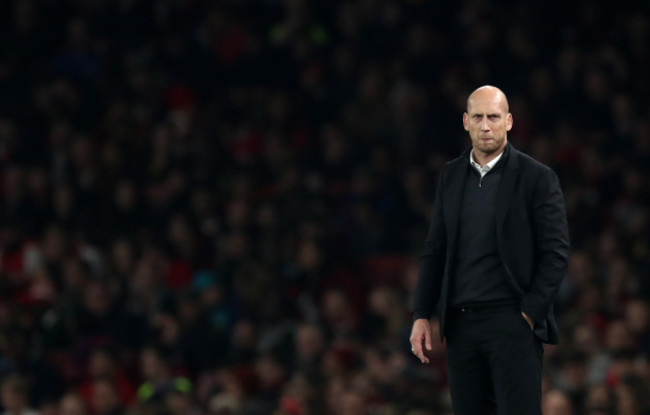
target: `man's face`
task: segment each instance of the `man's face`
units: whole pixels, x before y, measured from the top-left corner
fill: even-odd
[[[503,96],[493,91],[477,91],[469,98],[467,111],[463,117],[463,122],[465,130],[469,132],[474,150],[480,152],[485,156],[500,153],[504,148],[507,142],[507,133],[512,127],[512,116],[507,110],[507,105]]]

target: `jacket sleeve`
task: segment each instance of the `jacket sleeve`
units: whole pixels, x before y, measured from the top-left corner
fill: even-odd
[[[413,320],[421,318],[429,319],[434,313],[440,294],[444,268],[444,263],[446,255],[446,229],[444,224],[442,208],[443,202],[443,198],[444,168],[441,172],[438,182],[434,202],[433,215],[422,252],[418,279],[414,295],[413,313],[412,314]]]
[[[532,192],[532,215],[533,235],[535,242],[535,251],[536,266],[531,286],[522,299],[521,309],[537,323],[542,322],[548,314],[562,279],[565,275],[569,256],[569,237],[564,200],[558,177],[551,169],[547,168],[538,178]]]

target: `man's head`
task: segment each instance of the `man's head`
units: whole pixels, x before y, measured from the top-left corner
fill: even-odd
[[[492,155],[497,155],[504,149],[507,142],[507,132],[512,128],[513,122],[512,116],[509,112],[509,107],[507,99],[504,93],[498,88],[491,86],[482,86],[470,94],[467,101],[467,110],[463,116],[463,123],[465,130],[469,132],[475,154],[478,152],[478,156],[488,157]]]

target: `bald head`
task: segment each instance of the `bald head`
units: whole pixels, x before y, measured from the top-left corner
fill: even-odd
[[[507,98],[505,94],[499,88],[489,85],[485,85],[478,88],[471,93],[468,98],[467,103],[468,113],[470,108],[474,102],[479,100],[484,101],[494,101],[498,103],[504,113],[509,113],[509,106]]]

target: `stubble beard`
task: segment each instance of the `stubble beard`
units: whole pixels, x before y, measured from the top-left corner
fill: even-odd
[[[504,140],[500,141],[494,138],[492,142],[484,143],[479,139],[476,146],[476,150],[482,152],[485,156],[489,156],[494,154],[501,149],[502,145],[505,140],[504,136]]]
[[[481,143],[479,140],[479,145],[477,146],[477,150],[487,156],[494,154],[499,148],[498,142],[497,144],[495,141],[494,145],[486,144],[488,145],[481,145]]]

